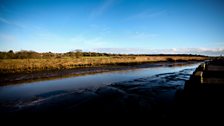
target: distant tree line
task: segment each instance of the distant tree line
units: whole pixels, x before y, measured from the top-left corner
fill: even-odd
[[[44,58],[42,59],[55,58],[64,58],[69,57],[73,58],[88,57],[106,56],[117,56],[117,54],[98,53],[94,52],[82,52],[82,50],[77,50],[64,53],[57,53],[47,52],[41,53],[33,51],[22,50],[17,52],[15,52],[12,50],[11,50],[7,52],[0,52],[0,59],[39,59]]]
[[[7,52],[0,52],[0,59],[40,59],[57,58],[64,58],[68,57],[72,58],[89,57],[107,56],[197,56],[201,57],[202,55],[183,54],[116,54],[106,53],[88,52],[81,52],[83,51],[78,49],[76,50],[64,53],[55,53],[49,52],[39,53],[39,52],[23,50],[15,52],[12,50],[11,50]]]

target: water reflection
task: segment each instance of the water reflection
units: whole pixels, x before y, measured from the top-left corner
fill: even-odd
[[[74,77],[55,80],[44,81],[28,83],[25,83],[17,85],[11,85],[0,87],[0,102],[2,103],[11,101],[15,100],[28,99],[39,96],[42,94],[45,94],[50,92],[54,92],[53,94],[57,93],[75,91],[73,90],[90,89],[95,89],[105,85],[109,85],[116,82],[132,80],[151,76],[158,74],[166,73],[175,72],[185,69],[189,69],[197,67],[199,63],[195,64],[193,64],[184,66],[166,67],[159,67],[145,68],[130,70],[101,73],[89,75]]]

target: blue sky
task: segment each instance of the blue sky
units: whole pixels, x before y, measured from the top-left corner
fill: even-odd
[[[23,50],[32,50],[42,52],[65,52],[77,49],[81,49],[85,51],[111,52],[116,53],[201,53],[205,52],[219,55],[224,53],[224,0],[146,0],[0,0],[0,51],[7,51],[11,49],[16,51]]]

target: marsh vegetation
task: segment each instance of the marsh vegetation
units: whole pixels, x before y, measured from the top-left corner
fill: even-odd
[[[0,55],[0,74],[4,74],[25,73],[31,73],[41,71],[59,70],[68,69],[99,66],[110,65],[125,65],[145,63],[163,61],[173,62],[180,61],[195,61],[193,60],[199,61],[208,59],[208,57],[199,55],[148,55],[140,54],[142,55],[132,54],[128,55],[124,54],[111,54],[103,53],[87,52],[83,52],[80,50],[76,50],[76,51],[64,53],[54,53],[50,52],[46,53],[40,53],[32,51],[23,51],[15,52],[11,51],[7,52],[1,52]]]

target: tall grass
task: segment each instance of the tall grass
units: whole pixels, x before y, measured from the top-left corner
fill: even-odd
[[[196,56],[100,56],[98,57],[85,57],[73,58],[69,57],[65,58],[60,58],[40,59],[0,59],[0,73],[2,74],[15,73],[28,73],[41,71],[54,70],[73,69],[73,68],[90,67],[103,65],[114,64],[123,64],[140,63],[145,62],[166,61],[180,61],[201,60],[206,60],[207,58],[208,57]]]

